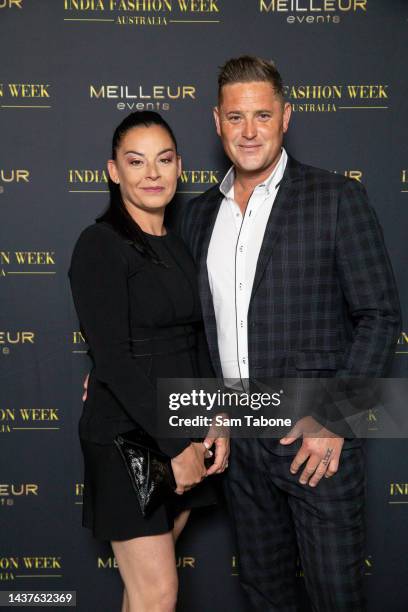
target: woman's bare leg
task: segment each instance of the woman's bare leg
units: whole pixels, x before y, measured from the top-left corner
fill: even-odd
[[[129,602],[125,586],[123,592],[123,596],[122,603],[121,612],[129,612]]]
[[[174,542],[176,542],[178,538],[185,526],[188,520],[191,511],[192,510],[188,509],[183,511],[174,519],[174,523],[173,534]]]
[[[126,591],[128,602],[127,612],[174,612],[177,598],[178,581],[174,548],[173,532],[170,531],[164,534],[135,538],[124,541],[112,541],[111,544]]]
[[[187,510],[183,511],[174,519],[173,537],[175,543],[185,526],[188,520],[191,510]],[[126,589],[124,586],[121,612],[130,612],[130,606]]]

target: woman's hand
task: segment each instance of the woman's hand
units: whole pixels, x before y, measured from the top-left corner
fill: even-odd
[[[211,426],[204,441],[204,444],[208,450],[215,444],[215,457],[214,462],[207,471],[207,476],[214,474],[221,474],[228,466],[228,460],[230,452],[230,440],[229,427],[225,425]],[[220,413],[222,416],[227,417],[226,413]]]
[[[177,456],[171,459],[172,470],[176,481],[177,487],[175,492],[180,495],[189,490],[203,480],[206,475],[206,469],[204,464],[204,460],[207,450],[204,444],[200,443],[192,443]]]

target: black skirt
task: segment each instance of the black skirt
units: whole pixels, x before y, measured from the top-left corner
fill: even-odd
[[[174,524],[174,518],[184,509],[207,506],[217,503],[217,493],[210,477],[183,495],[174,495],[170,500],[158,508],[148,517],[142,517],[137,496],[133,488],[125,466],[117,448],[114,444],[110,445],[100,444],[81,439],[81,445],[84,458],[84,489],[82,526],[91,529],[94,537],[101,540],[117,541],[165,533],[172,529]]]

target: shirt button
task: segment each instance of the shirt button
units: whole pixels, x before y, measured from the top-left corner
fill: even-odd
[[[239,288],[241,291],[243,287],[243,283],[239,283]]]
[[[245,327],[244,326],[244,323],[241,319],[240,324],[241,328]]]
[[[246,358],[244,358],[246,357],[242,358],[242,363],[245,364],[246,364]]]
[[[243,245],[240,245],[239,250],[242,254],[244,247]]]

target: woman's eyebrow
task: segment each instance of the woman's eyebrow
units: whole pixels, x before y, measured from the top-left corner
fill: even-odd
[[[160,155],[161,155],[167,152],[174,152],[174,148],[169,148],[171,147],[164,149],[157,154]]]
[[[143,153],[131,150],[125,152],[125,155],[132,154],[137,154],[137,155],[145,157],[145,156]],[[168,152],[172,152],[175,150],[172,148],[167,148],[162,150],[156,155],[161,155],[164,153]]]

